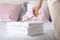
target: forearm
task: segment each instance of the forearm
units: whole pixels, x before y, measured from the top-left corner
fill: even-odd
[[[41,8],[41,7],[43,0],[37,0],[36,6],[39,8]]]

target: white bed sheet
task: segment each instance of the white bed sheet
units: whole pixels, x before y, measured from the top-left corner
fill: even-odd
[[[51,22],[49,22],[44,25],[44,31],[45,33],[44,34],[36,37],[30,37],[31,36],[25,35],[25,34],[24,35],[22,34],[22,35],[17,34],[18,36],[9,35],[8,30],[7,30],[7,24],[10,24],[5,22],[0,22],[0,40],[56,40],[56,38],[55,38],[55,34],[53,29],[55,28],[53,26]],[[13,24],[14,26],[15,24]],[[19,26],[16,26],[19,27]],[[18,24],[19,25],[19,24]],[[3,26],[4,25],[4,26]],[[1,28],[2,28],[2,29]],[[3,30],[3,31],[2,31]]]

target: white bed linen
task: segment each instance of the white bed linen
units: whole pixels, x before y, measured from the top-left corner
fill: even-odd
[[[54,32],[53,28],[54,29],[52,25],[53,24],[49,22],[45,24],[44,25],[44,32],[46,32],[42,35],[35,37],[31,37],[25,34],[26,33],[20,34],[22,35],[16,34],[19,36],[14,35],[16,36],[12,35],[8,35],[10,34],[6,31],[8,31],[7,28],[9,26],[4,26],[2,25],[6,25],[6,23],[3,22],[0,22],[0,28],[1,28],[3,29],[0,29],[0,40],[55,40],[55,36]],[[18,27],[20,27],[15,25],[20,25],[18,22],[17,24],[13,24],[13,26]],[[5,31],[1,32],[1,31],[5,29]],[[7,23],[7,25],[8,24],[10,23]],[[1,27],[3,26],[4,28]],[[19,30],[18,29],[18,31],[19,31]],[[3,32],[4,32],[4,33],[3,34]],[[17,33],[17,32],[16,31],[16,33]]]

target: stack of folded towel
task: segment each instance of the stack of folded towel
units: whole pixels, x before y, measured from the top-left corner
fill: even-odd
[[[9,34],[9,36],[18,36],[25,37],[26,35],[31,36],[37,36],[43,33],[43,23],[37,22],[33,21],[35,22],[8,22],[7,25],[7,30],[9,31],[7,31]]]
[[[16,37],[14,36],[19,37],[25,37],[23,36],[27,35],[28,30],[27,32],[28,27],[28,23],[22,22],[8,22],[7,25],[7,32],[8,32],[10,37],[13,37],[11,36]]]
[[[30,22],[29,25],[28,30],[28,34],[31,36],[39,36],[43,34],[43,23],[42,23],[38,21],[33,21],[35,22]]]

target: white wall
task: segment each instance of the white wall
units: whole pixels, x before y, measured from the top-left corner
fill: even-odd
[[[11,4],[18,4],[28,1],[26,0],[0,0],[0,3],[4,3]]]

